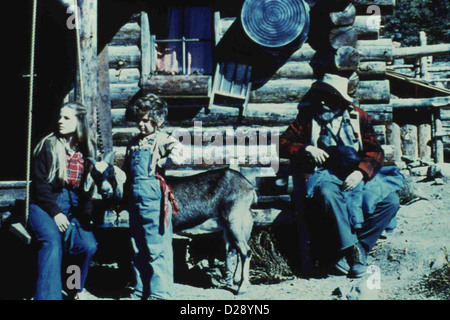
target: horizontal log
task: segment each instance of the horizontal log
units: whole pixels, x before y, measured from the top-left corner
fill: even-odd
[[[360,79],[362,80],[366,80],[385,79],[386,75],[386,62],[379,61],[371,62],[365,61],[367,62],[360,62],[357,69],[357,73]]]
[[[138,23],[136,22],[131,22],[133,23],[128,23],[123,26],[116,34],[110,42],[109,45],[112,46],[127,46],[134,45],[138,46],[140,45],[140,41],[141,29]]]
[[[409,99],[392,99],[389,104],[389,107],[394,108],[425,108],[429,107],[438,108],[448,106],[450,105],[450,97],[437,97],[433,98]],[[381,108],[387,105],[373,105],[372,108]]]
[[[390,99],[390,85],[389,80],[375,80],[371,81],[359,81],[354,97],[361,103],[389,103]]]
[[[259,167],[263,165],[266,165],[275,171],[279,171],[280,161],[274,146],[265,147],[257,146],[253,152],[250,147],[232,146],[225,146],[221,148],[208,146],[204,147],[190,147],[190,148],[183,146],[182,153],[185,159],[184,165],[171,165],[171,168],[209,168],[229,166],[232,163],[236,163],[240,167]],[[271,152],[264,150],[266,149],[272,149]],[[122,152],[115,154],[118,155],[123,154]]]
[[[141,53],[138,46],[113,46],[109,47],[109,65],[111,69],[132,68],[140,68],[141,63]]]
[[[215,143],[229,144],[233,142],[238,143],[249,143],[251,138],[263,143],[269,143],[272,141],[272,137],[278,137],[287,129],[288,125],[280,126],[251,126],[253,127],[243,126],[234,127],[230,126],[206,127],[194,127],[191,122],[191,126],[187,127],[181,127],[165,126],[160,131],[177,136],[188,134],[191,136],[191,144],[200,144],[205,146],[213,143],[213,138]],[[112,133],[115,146],[126,146],[133,137],[140,133],[136,127],[125,127],[121,128],[113,128]],[[194,139],[194,135],[202,137],[202,139]]]
[[[381,17],[374,16],[368,15],[370,16],[356,16],[353,26],[357,34],[359,40],[374,40],[378,39],[380,33],[381,23]]]
[[[306,93],[310,89],[312,84],[315,80],[305,79],[290,79],[288,80],[271,80],[266,83],[261,87],[251,92],[250,98],[250,102],[257,103],[280,103],[300,101]],[[254,87],[258,87],[258,82],[254,82]]]
[[[361,57],[361,61],[393,61],[393,48],[391,39],[379,39],[377,40],[358,40],[356,48],[360,54]]]
[[[195,96],[208,96],[211,90],[211,76],[151,76],[143,82],[143,90],[146,92],[153,93],[165,97]]]
[[[289,61],[278,69],[274,75],[273,75],[272,79],[286,78],[291,79],[309,79],[314,78],[314,71],[310,63],[306,61]]]
[[[429,45],[425,46],[413,47],[393,48],[393,58],[417,58],[427,56],[432,56],[445,55],[450,53],[450,44],[438,44],[434,45]]]
[[[111,69],[109,70],[109,74],[110,84],[119,84],[138,85],[139,83],[141,74],[139,69],[135,68],[136,69],[121,69],[119,70],[115,69]]]
[[[239,110],[235,108],[215,106],[212,106],[210,114],[206,114],[202,108],[192,119],[181,121],[168,120],[166,126],[173,126],[185,128],[189,128],[194,126],[194,121],[201,121],[204,128],[214,126],[223,126],[239,124],[241,126],[274,126],[281,129],[283,125],[286,126],[293,122],[297,116],[298,112],[298,102],[293,103],[275,104],[267,103],[261,104],[249,103],[247,115],[239,123]],[[392,108],[388,105],[363,105],[360,106],[370,114],[374,123],[379,124],[383,124],[392,121]],[[125,123],[125,108],[112,109],[112,118],[114,130],[125,127],[134,127],[135,124]],[[170,110],[178,108],[175,106],[171,105]]]
[[[289,125],[296,117],[298,112],[297,108],[298,104],[296,102],[292,103],[278,104],[267,103],[263,104],[248,103],[247,114],[239,124],[243,126],[249,125],[251,126],[258,125]],[[167,121],[168,126],[192,127],[194,125],[194,121],[201,121],[204,127],[211,126],[220,126],[233,125],[237,123],[239,118],[239,110],[236,108],[213,106],[212,105],[210,114],[205,114],[204,109],[203,109],[195,116],[192,119],[183,121]],[[128,126],[124,121],[125,113],[125,109],[112,109],[112,118],[114,127]],[[175,106],[170,106],[170,108],[175,108]]]

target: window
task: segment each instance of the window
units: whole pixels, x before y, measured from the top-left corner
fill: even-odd
[[[213,48],[212,29],[212,15],[210,7],[172,7],[162,12],[160,11],[157,17],[150,19],[152,33],[156,35],[155,41],[157,54],[156,59],[156,73],[163,74],[177,74],[190,75],[194,74],[203,75],[208,75],[212,74],[212,52]]]

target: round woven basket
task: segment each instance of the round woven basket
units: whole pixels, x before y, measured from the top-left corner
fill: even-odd
[[[285,46],[299,39],[302,45],[307,37],[310,22],[309,15],[309,6],[302,0],[246,0],[241,11],[241,20],[243,28],[250,39],[261,46],[273,48]]]

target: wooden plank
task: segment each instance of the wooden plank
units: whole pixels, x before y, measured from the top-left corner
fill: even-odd
[[[420,46],[416,47],[409,47],[393,48],[393,57],[397,59],[398,58],[418,58],[426,56],[432,56],[445,55],[450,53],[450,44],[438,44],[434,45],[428,45],[424,47]]]
[[[433,98],[409,99],[391,99],[389,105],[390,108],[443,108],[450,105],[450,97],[437,97]],[[384,108],[388,105],[382,104],[372,105],[372,108]]]
[[[81,100],[84,104],[88,111],[90,128],[93,133],[97,133],[97,111],[96,109],[99,103],[98,90],[98,53],[97,44],[98,40],[97,33],[97,19],[98,5],[97,0],[79,0],[78,3],[81,15],[80,32],[80,40],[81,70],[83,83],[82,83],[84,99]]]
[[[215,11],[214,14],[214,35],[215,45],[217,46],[224,33],[220,33],[222,32],[221,27],[222,29],[222,21],[220,15],[220,11]],[[225,29],[228,30],[229,26]],[[231,27],[231,24],[230,25]]]
[[[147,80],[151,73],[152,57],[150,26],[147,12],[142,11],[141,14],[141,30],[140,37],[141,59],[141,80],[140,82],[142,86]]]
[[[112,151],[113,146],[112,131],[111,106],[110,93],[109,61],[108,54],[108,44],[98,56],[98,120],[97,118],[98,125],[98,137],[97,146],[99,150],[106,154]]]

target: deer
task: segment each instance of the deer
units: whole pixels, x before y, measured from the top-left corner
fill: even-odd
[[[249,272],[251,256],[251,250],[248,243],[253,226],[253,219],[251,207],[257,203],[257,194],[251,183],[238,171],[228,168],[220,168],[189,176],[179,177],[166,177],[166,181],[171,188],[179,207],[179,213],[172,217],[173,232],[177,233],[203,224],[208,221],[212,221],[214,226],[213,231],[222,230],[224,239],[226,256],[226,280],[228,288],[237,294],[245,293],[250,283],[249,278]],[[103,200],[113,206],[118,206],[123,197],[124,173],[120,168],[114,165],[114,153],[109,153],[99,161],[89,159],[93,165],[91,176]],[[232,260],[237,252],[238,262],[232,271]]]

